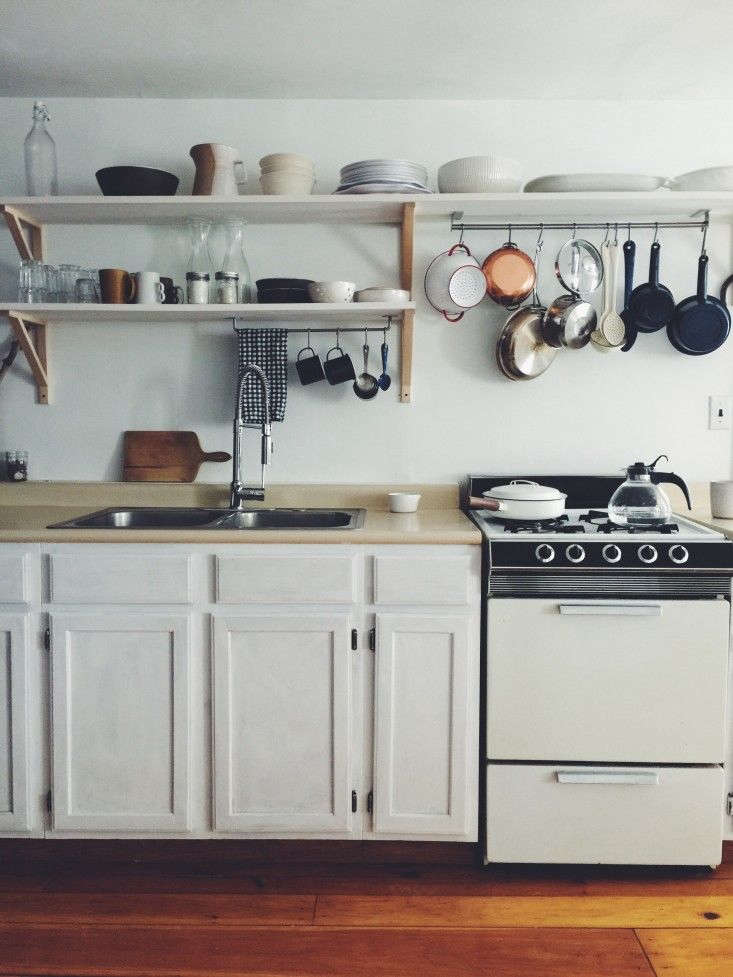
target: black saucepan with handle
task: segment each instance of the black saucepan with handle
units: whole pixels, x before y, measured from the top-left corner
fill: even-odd
[[[651,333],[659,330],[670,324],[675,308],[674,296],[667,287],[659,283],[659,264],[661,247],[658,241],[654,241],[651,246],[650,259],[649,281],[636,287],[630,295],[628,307],[632,323],[638,332]]]
[[[620,350],[629,351],[634,345],[639,332],[630,313],[629,302],[633,287],[633,282],[636,246],[634,241],[630,239],[623,244],[625,277],[624,284],[624,304],[621,316],[626,328],[626,338]]]
[[[675,309],[673,318],[667,329],[668,337],[673,346],[681,352],[688,355],[703,355],[714,351],[724,344],[729,335],[731,323],[731,317],[726,305],[717,298],[707,295],[707,278],[708,254],[702,253],[698,262],[697,293],[681,301]]]

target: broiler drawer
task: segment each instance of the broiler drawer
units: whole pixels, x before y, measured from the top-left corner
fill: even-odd
[[[653,864],[717,865],[721,862],[724,778],[722,767],[645,767],[488,764],[486,862]]]

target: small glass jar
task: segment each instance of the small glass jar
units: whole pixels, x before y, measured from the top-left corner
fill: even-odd
[[[13,450],[5,452],[6,468],[6,480],[15,482],[27,481],[28,477],[28,452],[24,450]]]
[[[199,273],[190,271],[186,273],[187,290],[186,288],[187,300],[188,304],[207,304],[209,300],[209,287],[210,277],[208,273]]]
[[[221,271],[215,273],[216,287],[216,301],[221,304],[237,304],[239,291],[239,278],[238,274],[233,274]]]

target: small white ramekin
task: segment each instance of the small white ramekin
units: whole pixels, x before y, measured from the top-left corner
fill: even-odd
[[[420,499],[422,494],[414,494],[398,492],[388,493],[388,499],[389,511],[395,513],[408,513],[417,511]]]

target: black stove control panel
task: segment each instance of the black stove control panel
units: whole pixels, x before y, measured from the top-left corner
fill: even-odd
[[[558,540],[490,540],[489,545],[490,569],[520,569],[533,571],[602,569],[617,570],[627,569],[640,570],[733,571],[733,541],[697,542],[680,542],[672,538],[662,541],[644,541],[643,537],[611,543],[607,537],[581,538],[566,537]]]

